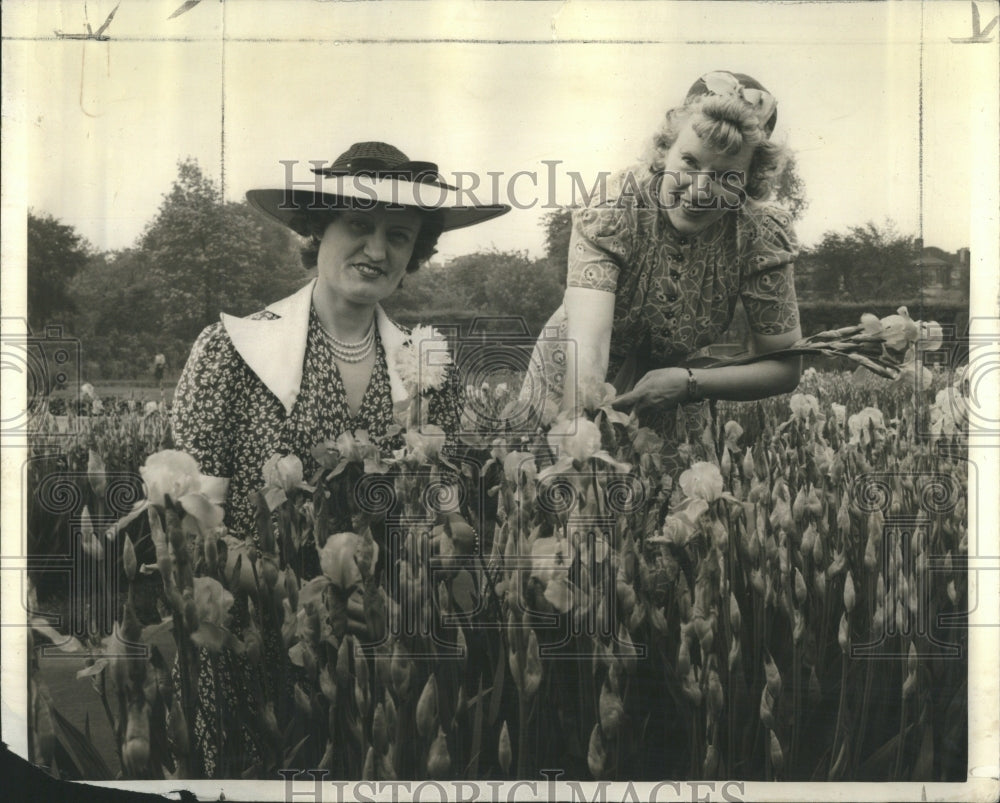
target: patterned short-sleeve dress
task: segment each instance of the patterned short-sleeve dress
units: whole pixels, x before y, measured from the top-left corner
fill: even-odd
[[[306,477],[319,468],[310,451],[319,442],[347,431],[366,430],[375,443],[384,443],[387,429],[394,421],[385,351],[378,339],[373,373],[356,416],[350,412],[333,351],[316,314],[311,309],[300,391],[290,414],[239,355],[221,323],[210,325],[197,339],[175,392],[173,420],[176,447],[193,455],[206,475],[230,478],[225,522],[230,533],[244,537],[254,531],[254,510],[250,495],[263,486],[262,465],[274,454],[295,454],[302,460]],[[428,420],[450,433],[456,432],[460,412],[458,379],[454,372],[445,391],[428,395]],[[259,319],[276,317],[266,310],[252,317]]]
[[[627,185],[631,190],[600,204],[575,211],[568,258],[567,286],[594,289],[616,294],[607,379],[623,392],[649,370],[678,365],[718,339],[730,325],[738,299],[742,301],[751,331],[771,336],[790,332],[799,324],[793,277],[793,262],[798,253],[790,215],[782,209],[751,200],[695,235],[682,235],[675,229],[657,199],[662,174],[650,174],[641,181]],[[566,359],[566,315],[562,306],[550,318],[536,346],[522,393],[522,401],[546,398],[558,404],[562,396]],[[707,422],[707,404],[687,404],[668,412],[644,411],[641,422],[663,434],[670,448],[700,433]]]
[[[224,521],[230,534],[245,538],[255,534],[255,509],[250,495],[264,486],[262,466],[274,454],[296,454],[302,461],[306,478],[320,468],[310,450],[318,443],[347,431],[366,430],[374,442],[394,446],[386,440],[387,428],[394,422],[386,353],[379,338],[372,375],[356,416],[351,414],[332,348],[314,310],[310,310],[301,385],[290,414],[241,357],[221,323],[207,327],[196,340],[174,395],[173,428],[176,447],[195,456],[204,475],[229,478]],[[194,771],[206,778],[232,778],[261,759],[260,734],[252,689],[262,682],[281,689],[287,664],[279,638],[264,644],[267,678],[250,678],[250,668],[227,651],[217,654],[199,651],[198,703],[194,726],[196,740],[192,754],[198,763]],[[450,434],[457,432],[461,403],[458,375],[454,371],[443,390],[428,394],[428,420]],[[249,611],[233,605],[231,627],[238,637],[248,622]],[[305,551],[312,559],[306,564],[304,580],[320,573],[318,555]],[[275,318],[274,314],[266,310],[251,317],[258,319]]]

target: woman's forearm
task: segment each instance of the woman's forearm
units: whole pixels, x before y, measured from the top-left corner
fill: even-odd
[[[570,287],[564,296],[564,309],[567,321],[566,335],[568,343],[562,410],[575,411],[577,407],[577,395],[579,388],[584,387],[593,381],[603,381],[607,373],[613,313],[614,295],[609,293]]]
[[[801,358],[796,357],[761,361],[750,365],[717,367],[717,368],[692,369],[700,397],[738,401],[750,401],[792,391],[798,386],[801,369]]]
[[[608,363],[608,348],[607,343],[592,339],[590,331],[575,334],[568,328],[567,339],[572,345],[568,350],[564,386],[562,410],[577,411],[577,398],[580,388],[588,387],[597,382],[601,382],[605,379]]]

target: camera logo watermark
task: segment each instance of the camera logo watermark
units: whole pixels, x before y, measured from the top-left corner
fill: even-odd
[[[21,442],[32,436],[42,434],[75,434],[74,420],[72,416],[61,415],[58,421],[51,411],[50,404],[55,394],[59,394],[64,410],[75,410],[79,407],[81,392],[81,345],[78,339],[65,336],[61,326],[48,326],[42,335],[30,335],[24,322],[4,319],[4,333],[0,337],[2,382],[24,387],[24,402],[15,409],[5,409],[0,424],[0,439],[7,442]]]

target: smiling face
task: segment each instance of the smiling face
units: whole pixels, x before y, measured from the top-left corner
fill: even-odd
[[[696,234],[711,225],[731,209],[737,208],[745,199],[745,185],[748,171],[754,152],[754,146],[746,143],[735,155],[714,149],[703,141],[695,130],[693,118],[684,125],[664,158],[664,175],[660,190],[660,199],[666,209],[670,221],[681,234]]]
[[[340,214],[326,227],[321,240],[317,259],[318,281],[324,290],[348,302],[363,305],[374,305],[392,294],[400,284],[412,255],[422,222],[421,212],[411,209],[389,209],[383,206],[377,206],[369,210],[348,210]]]

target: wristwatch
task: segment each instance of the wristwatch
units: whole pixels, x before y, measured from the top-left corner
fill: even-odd
[[[697,381],[691,368],[686,368],[688,373],[687,386],[687,401],[690,402],[700,401],[699,391]]]

